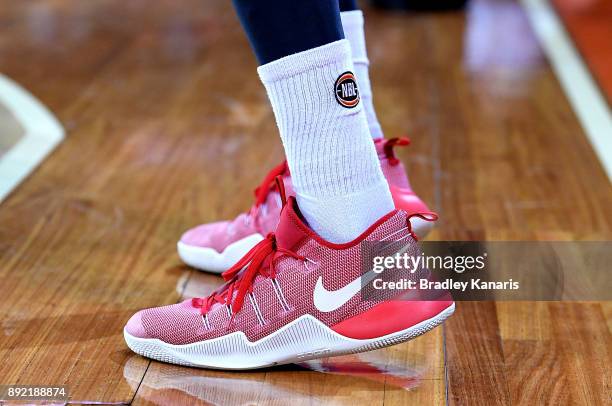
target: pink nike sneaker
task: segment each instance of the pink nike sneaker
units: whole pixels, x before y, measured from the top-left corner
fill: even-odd
[[[406,137],[399,137],[401,138],[384,139],[375,140],[375,145],[381,164],[381,168],[388,183],[393,200],[396,208],[404,211],[410,215],[417,213],[431,213],[430,209],[413,191],[407,175],[407,171],[401,161],[395,156],[394,149],[397,146],[406,146],[410,145],[410,139]],[[423,239],[431,230],[433,226],[433,222],[425,220],[417,216],[413,216],[410,220],[412,224],[412,228],[419,239]]]
[[[405,299],[417,290],[386,289],[377,294],[376,299],[364,296],[369,283],[379,275],[373,268],[368,272],[362,272],[362,256],[370,243],[385,241],[383,245],[397,241],[414,255],[419,252],[408,214],[396,209],[380,219],[352,242],[341,244],[327,242],[313,232],[302,220],[293,196],[282,210],[276,232],[265,237],[230,269],[223,274],[226,283],[206,298],[196,298],[177,304],[138,311],[128,322],[124,329],[124,337],[130,349],[141,355],[165,362],[198,367],[240,370],[258,368],[343,354],[363,352],[404,342],[428,331],[441,323],[454,312],[454,303],[448,294],[436,300]],[[388,270],[391,279],[397,274]]]
[[[291,178],[285,161],[272,170],[255,191],[255,202],[249,211],[240,215],[232,221],[221,221],[201,225],[193,228],[184,233],[177,245],[178,254],[186,264],[198,269],[221,274],[228,269],[277,226],[281,208],[279,194],[274,183],[275,176],[282,175],[289,195],[294,195],[291,185]],[[409,145],[409,138],[394,138],[389,140],[383,139],[377,140],[375,144],[383,172],[389,184],[395,207],[410,214],[430,212],[429,208],[412,190],[404,166],[394,153],[394,147]],[[411,218],[413,230],[420,239],[424,238],[432,228],[432,223],[418,218]]]

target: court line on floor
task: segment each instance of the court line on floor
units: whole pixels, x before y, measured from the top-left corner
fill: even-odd
[[[18,121],[24,130],[24,134],[15,145],[10,148],[0,159],[0,203],[9,195],[11,191],[21,183],[45,158],[64,138],[65,134],[64,130],[60,123],[46,107],[31,94],[6,76],[0,74],[0,101]]]
[[[606,101],[564,27],[552,7],[547,0],[520,0],[523,6],[537,37],[545,52],[551,65],[591,144],[610,180],[612,180],[612,114]]]

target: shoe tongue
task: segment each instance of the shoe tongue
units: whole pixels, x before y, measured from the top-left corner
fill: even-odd
[[[290,197],[281,212],[279,221],[275,233],[277,245],[282,248],[291,250],[303,240],[308,237],[307,228],[298,211],[295,199],[294,197]]]

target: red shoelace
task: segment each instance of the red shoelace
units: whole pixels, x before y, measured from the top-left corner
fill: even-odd
[[[275,178],[279,176],[284,176],[288,171],[288,166],[286,160],[271,169],[259,186],[254,191],[255,201],[250,209],[246,214],[245,221],[249,222],[252,221],[256,230],[260,230],[259,223],[259,217],[262,205],[266,202],[268,195],[276,188],[274,182]],[[260,231],[260,233],[264,233]]]
[[[255,202],[250,211],[256,210],[266,201],[267,197],[271,191],[275,189],[275,180],[277,176],[281,176],[285,174],[288,170],[288,166],[286,160],[281,163],[272,169],[266,176],[258,187],[254,191],[255,198]]]
[[[241,310],[246,295],[252,293],[254,281],[258,275],[268,278],[274,279],[276,275],[275,265],[277,260],[285,255],[305,262],[307,258],[292,251],[278,246],[274,233],[269,233],[266,237],[245,254],[239,261],[221,275],[226,283],[205,298],[192,298],[192,306],[200,308],[201,314],[205,316],[215,303],[226,305],[232,311],[228,326],[232,323],[236,314]],[[268,192],[273,188],[270,184],[274,183],[280,194],[281,204],[284,208],[287,201],[284,184],[282,176],[287,169],[286,161],[272,170],[260,187],[255,190],[257,195],[263,186]]]
[[[290,250],[278,247],[274,233],[270,233],[254,247],[240,260],[222,275],[226,283],[217,290],[212,293],[206,298],[192,298],[192,306],[200,308],[201,314],[206,315],[215,303],[219,303],[228,306],[231,310],[231,314],[230,325],[233,320],[235,315],[241,310],[246,295],[252,293],[253,285],[255,278],[259,275],[268,278],[274,279],[276,273],[275,268],[275,264],[278,259],[284,256],[292,257],[298,260],[306,261],[306,258]]]

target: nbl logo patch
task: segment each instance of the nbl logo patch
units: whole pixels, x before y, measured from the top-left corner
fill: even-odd
[[[359,92],[358,89],[354,74],[348,71],[341,74],[336,81],[334,86],[335,90],[335,96],[338,103],[342,106],[348,108],[353,108],[357,106],[360,100]]]

